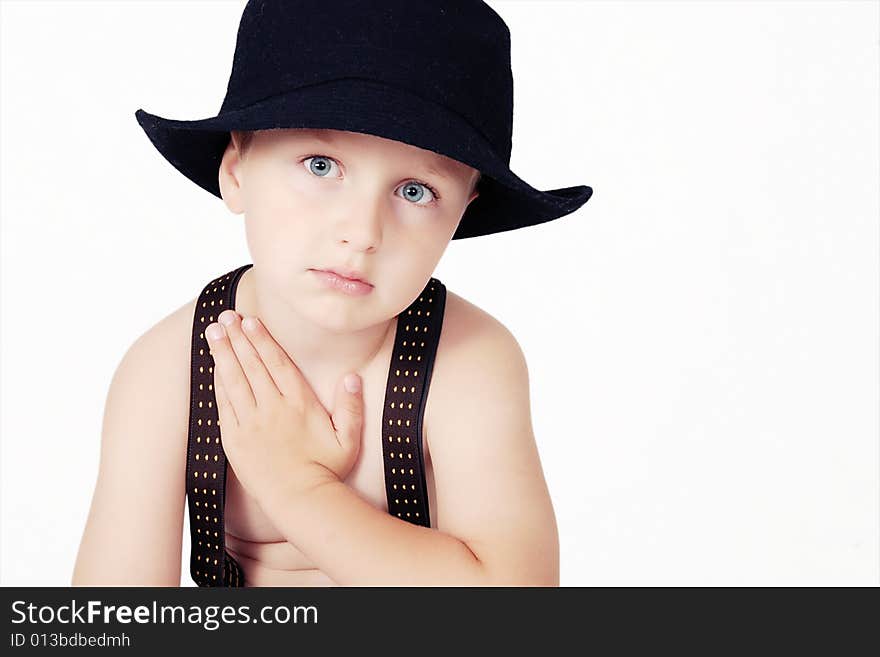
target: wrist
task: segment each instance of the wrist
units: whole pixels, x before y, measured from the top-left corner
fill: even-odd
[[[280,513],[288,516],[292,513],[297,513],[299,509],[310,505],[316,492],[328,484],[341,481],[331,471],[319,465],[315,468],[296,476],[292,476],[277,484],[260,497],[260,505],[270,518],[274,518]]]

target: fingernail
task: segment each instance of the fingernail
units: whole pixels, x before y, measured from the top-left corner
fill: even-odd
[[[234,321],[235,315],[234,311],[224,310],[219,316],[218,318],[221,323],[227,326],[231,325]]]
[[[216,323],[212,323],[206,328],[205,333],[206,337],[210,340],[217,340],[222,338],[225,333],[223,327]]]
[[[348,392],[355,393],[359,391],[361,386],[360,378],[355,374],[347,374],[344,379],[344,386]]]

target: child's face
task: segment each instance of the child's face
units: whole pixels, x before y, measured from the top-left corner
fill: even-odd
[[[287,129],[256,132],[243,160],[238,152],[238,139],[231,140],[220,168],[220,187],[225,202],[234,214],[244,213],[248,247],[264,292],[293,305],[320,324],[353,330],[386,320],[402,311],[422,290],[451,239],[469,203],[478,195],[472,188],[479,172],[471,167],[450,158],[403,143],[366,134],[326,129]],[[362,272],[362,277],[373,285],[371,293],[354,297],[322,286],[311,269],[348,268]]]

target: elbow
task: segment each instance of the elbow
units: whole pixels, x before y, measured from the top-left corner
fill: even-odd
[[[478,560],[480,567],[482,586],[536,587],[549,588],[559,586],[559,571],[530,568],[502,567],[493,568],[484,562]]]
[[[494,559],[487,559],[481,556],[466,543],[462,541],[473,564],[475,564],[477,573],[475,585],[483,587],[559,587],[559,558],[541,558],[534,560],[520,558],[502,558],[498,555],[492,555]]]
[[[483,586],[492,587],[560,587],[558,566],[554,564],[530,564],[526,565],[496,564],[494,567],[478,559],[481,568],[482,578],[484,582]]]
[[[77,565],[70,579],[70,587],[181,587],[180,573],[151,569],[135,570],[129,569],[121,570],[108,567],[101,568],[96,565],[90,568]]]
[[[560,585],[558,573],[556,576],[544,577],[539,577],[524,585],[524,586],[539,587],[558,588]]]
[[[537,576],[526,574],[508,573],[503,576],[489,578],[488,583],[484,586],[495,587],[518,587],[522,588],[529,587],[554,588],[559,587],[559,579],[545,576]]]

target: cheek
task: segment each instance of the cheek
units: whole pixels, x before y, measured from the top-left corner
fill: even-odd
[[[283,277],[289,277],[294,270],[303,269],[313,265],[307,262],[309,241],[303,237],[308,234],[303,213],[297,208],[276,204],[269,207],[251,208],[245,219],[245,227],[246,239],[253,262],[257,264],[265,271],[273,271]]]
[[[296,245],[307,241],[313,221],[309,219],[316,216],[320,209],[320,205],[314,194],[306,194],[299,191],[294,183],[286,182],[277,176],[265,176],[249,190],[249,199],[247,217],[247,226],[249,239],[260,245],[272,246],[279,249],[296,248]]]
[[[409,269],[428,273],[432,272],[442,256],[457,226],[457,222],[449,221],[437,215],[432,223],[418,231],[412,231],[410,243],[404,251],[409,265]]]
[[[387,263],[383,262],[382,268],[385,275],[383,279],[391,291],[387,297],[390,304],[402,310],[411,303],[434,273],[438,262],[442,254],[442,249],[436,243],[422,244],[410,243],[407,248],[396,250],[399,255]]]

